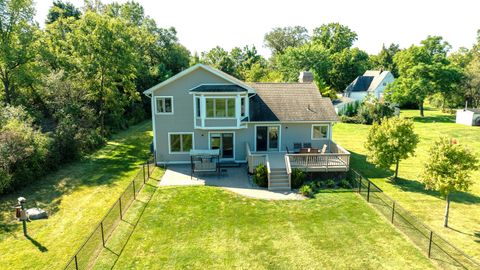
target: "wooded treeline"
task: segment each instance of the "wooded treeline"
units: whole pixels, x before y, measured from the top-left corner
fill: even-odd
[[[192,54],[178,42],[175,28],[160,28],[151,17],[146,16],[142,6],[135,2],[103,4],[98,0],[86,0],[83,7],[79,8],[67,2],[54,1],[42,28],[34,19],[35,10],[32,0],[0,0],[0,141],[0,193],[19,187],[37,179],[44,174],[101,146],[112,133],[147,118],[150,113],[150,101],[141,92],[198,62],[211,65],[242,80],[271,82],[296,81],[300,71],[309,70],[314,73],[315,81],[323,95],[333,99],[352,81],[368,69],[390,70],[398,79],[388,89],[386,99],[391,102],[422,107],[425,100],[444,108],[461,107],[467,98],[472,106],[480,106],[480,35],[476,45],[448,54],[451,48],[441,37],[429,37],[417,45],[404,49],[395,44],[383,47],[378,55],[370,55],[353,45],[358,35],[348,27],[337,23],[323,24],[310,32],[304,27],[299,26],[275,28],[265,34],[265,45],[273,52],[269,60],[259,54],[254,46],[236,47],[229,51],[218,46],[206,52]]]

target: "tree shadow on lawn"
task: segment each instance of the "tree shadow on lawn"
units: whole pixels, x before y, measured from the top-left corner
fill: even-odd
[[[391,178],[393,175],[393,171],[381,169],[376,167],[372,164],[366,161],[366,155],[359,154],[351,151],[351,164],[352,168],[356,170],[365,177],[370,178]],[[415,180],[402,178],[399,177],[396,181],[386,180],[398,187],[404,191],[421,193],[439,198],[442,198],[439,192],[431,190],[426,190],[424,184],[421,183]],[[480,204],[480,197],[470,193],[466,192],[455,192],[450,195],[450,200],[453,202],[468,204]]]
[[[395,181],[391,181],[391,183],[399,187],[403,191],[420,193],[432,196],[439,198],[442,198],[438,191],[430,190],[425,190],[425,185],[415,180],[407,179],[403,178],[399,178]],[[480,197],[470,193],[466,192],[457,191],[450,195],[450,201],[458,203],[469,204],[480,204]]]
[[[414,122],[423,123],[455,123],[455,116],[453,115],[439,115],[435,116],[427,116],[423,117],[419,116],[408,117],[410,120],[411,118]]]
[[[21,225],[16,220],[13,207],[17,202],[17,198],[21,196],[27,198],[27,208],[38,207],[45,209],[50,216],[58,212],[60,204],[64,195],[68,195],[75,191],[84,187],[111,185],[137,168],[139,168],[139,156],[148,156],[148,144],[133,145],[129,144],[125,145],[119,144],[114,146],[113,154],[109,155],[102,155],[102,154],[86,157],[79,161],[65,165],[59,170],[36,181],[23,188],[5,195],[0,196],[0,240],[17,229]]]

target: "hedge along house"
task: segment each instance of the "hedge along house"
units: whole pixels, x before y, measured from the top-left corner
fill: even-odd
[[[258,164],[265,164],[268,172],[268,188],[274,190],[289,190],[291,170],[296,167],[302,168],[308,171],[331,172],[348,170],[350,153],[332,141],[332,126],[338,119],[330,99],[321,97],[320,93],[307,72],[300,76],[300,83],[246,83],[218,70],[203,64],[197,64],[143,92],[151,98],[155,158],[158,164],[189,164],[191,151],[218,149],[222,163],[247,163],[249,172],[253,171]]]

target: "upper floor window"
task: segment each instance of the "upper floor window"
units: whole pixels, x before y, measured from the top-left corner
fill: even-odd
[[[235,117],[235,98],[206,98],[206,117],[209,118],[231,118]]]
[[[200,107],[201,102],[200,97],[195,97],[196,111],[196,117],[201,117],[201,105]]]
[[[157,96],[159,97],[155,97],[156,107],[156,113],[159,114],[173,114],[173,97],[169,96]]]
[[[328,125],[312,125],[312,140],[318,140],[327,139],[328,137]]]
[[[247,98],[241,98],[241,117],[245,117],[246,115],[246,102]]]

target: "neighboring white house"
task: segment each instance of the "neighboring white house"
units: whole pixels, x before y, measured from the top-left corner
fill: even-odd
[[[393,74],[389,71],[385,71],[367,70],[362,76],[358,76],[350,85],[348,85],[344,92],[344,96],[354,100],[361,101],[369,94],[381,100],[383,99],[383,94],[385,89],[388,84],[393,82],[394,78]]]
[[[461,124],[469,126],[480,126],[480,109],[459,109],[461,110],[457,110],[456,117],[456,122],[457,124]]]

